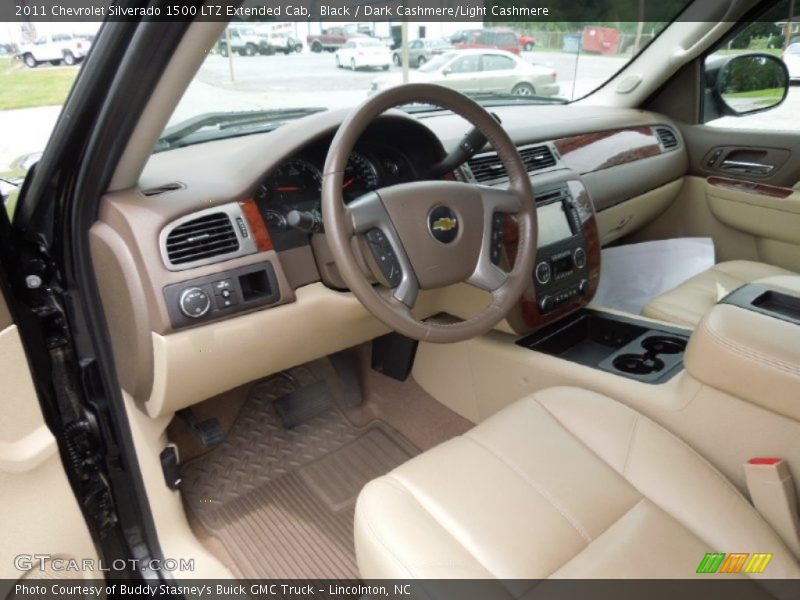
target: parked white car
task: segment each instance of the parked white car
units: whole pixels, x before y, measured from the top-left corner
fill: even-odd
[[[340,68],[347,67],[353,70],[364,68],[380,68],[388,70],[392,62],[392,53],[379,39],[367,37],[353,38],[346,42],[335,54],[336,65]]]
[[[498,50],[469,49],[452,51],[436,56],[415,71],[409,73],[409,82],[436,83],[468,94],[485,93],[509,94],[528,96],[553,96],[559,94],[560,86],[556,82],[557,74],[552,68],[533,64],[509,52]],[[381,77],[372,82],[370,94],[403,83],[400,73],[396,75]]]
[[[786,48],[781,57],[785,64],[788,70],[790,78],[793,80],[800,79],[800,43],[792,43]]]
[[[30,68],[34,68],[39,64],[45,62],[56,64],[74,65],[86,56],[91,46],[91,40],[86,36],[82,36],[66,33],[57,33],[49,35],[40,36],[35,42],[22,46],[17,56]]]

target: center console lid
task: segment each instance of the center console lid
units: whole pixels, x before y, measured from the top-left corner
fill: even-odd
[[[793,419],[800,421],[800,277],[782,276],[764,279],[736,290],[708,312],[692,335],[685,356],[685,366],[691,375],[705,384]]]

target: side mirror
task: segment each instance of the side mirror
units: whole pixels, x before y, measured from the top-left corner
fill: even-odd
[[[442,73],[444,76],[448,76],[451,72],[452,74],[452,69],[448,67],[442,71]]]
[[[714,88],[714,95],[721,113],[727,116],[742,116],[768,110],[781,104],[788,94],[790,78],[787,67],[781,59],[771,54],[754,53],[734,56],[724,61],[719,67]]]

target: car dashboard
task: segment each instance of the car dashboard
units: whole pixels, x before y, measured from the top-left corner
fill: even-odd
[[[347,111],[328,111],[291,122],[271,132],[209,142],[152,155],[136,188],[107,193],[101,204],[99,217],[91,232],[93,255],[104,305],[119,337],[113,345],[124,383],[157,414],[202,400],[212,390],[222,391],[277,370],[349,347],[386,332],[385,326],[373,318],[347,290],[329,250],[319,214],[322,176],[328,148]],[[495,109],[525,161],[542,211],[552,226],[524,296],[501,327],[519,334],[531,333],[577,310],[590,301],[599,281],[602,235],[597,216],[682,177],[687,169],[686,152],[676,126],[661,115],[641,111],[570,106],[511,106]],[[346,202],[374,189],[424,178],[429,169],[457,145],[470,124],[445,110],[413,115],[392,110],[374,121],[355,145],[341,191]],[[485,307],[487,293],[463,284],[454,289],[430,290],[421,295],[415,311],[421,317],[444,312],[465,319]],[[488,147],[452,175],[455,179],[484,185],[505,186],[504,172],[495,153]],[[514,259],[516,230],[513,217],[503,225],[503,264],[507,269]],[[237,355],[236,367],[214,357]],[[201,371],[196,387],[185,383]],[[552,217],[561,210],[568,220]]]

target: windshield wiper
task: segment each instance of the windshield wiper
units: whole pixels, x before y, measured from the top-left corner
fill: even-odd
[[[509,104],[567,104],[569,100],[556,96],[518,95],[507,93],[492,93],[482,93],[468,94],[468,96],[483,106],[491,106]]]
[[[272,130],[288,121],[320,112],[325,112],[326,108],[316,107],[300,108],[229,112],[211,112],[198,115],[176,124],[165,129],[155,148],[156,152],[200,142],[249,133]]]

